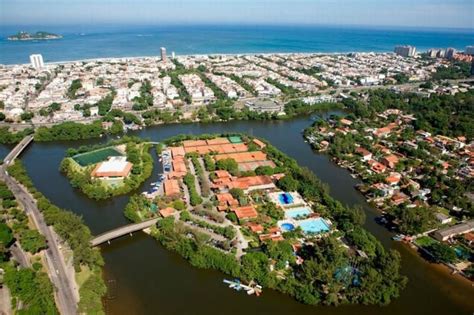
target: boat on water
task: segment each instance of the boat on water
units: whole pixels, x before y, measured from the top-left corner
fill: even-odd
[[[405,235],[403,234],[398,234],[394,236],[393,235],[392,240],[398,241],[402,241],[405,237]]]
[[[237,291],[245,290],[248,295],[253,295],[254,293],[257,297],[258,296],[262,293],[262,287],[253,281],[252,281],[247,285],[243,284],[239,279],[230,280],[224,279],[223,281],[224,283],[229,285],[228,287]]]

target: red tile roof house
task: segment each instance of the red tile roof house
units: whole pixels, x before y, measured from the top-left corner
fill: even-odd
[[[174,215],[174,214],[176,211],[174,208],[168,207],[160,210],[159,209],[159,213],[164,217],[168,217]]]
[[[391,199],[393,205],[399,205],[403,203],[408,201],[409,199],[409,197],[403,193],[402,192],[398,192],[394,194]]]
[[[253,222],[249,222],[244,225],[247,227],[254,233],[260,234],[264,231],[264,227],[260,224]]]
[[[377,137],[385,137],[389,135],[391,131],[391,129],[386,127],[384,127],[377,129],[373,134]]]
[[[386,169],[386,167],[382,164],[374,160],[371,160],[367,163],[371,166],[371,170],[378,174],[384,172]]]
[[[356,148],[355,152],[361,155],[363,161],[368,161],[372,159],[372,153],[365,149],[361,147],[357,147],[359,148]]]
[[[251,191],[256,190],[273,189],[276,187],[272,180],[271,176],[261,175],[262,176],[257,176],[241,177],[234,180],[229,183],[228,187],[229,189],[234,188],[239,188],[243,190],[247,193]]]
[[[280,241],[284,240],[283,236],[281,235],[281,231],[278,227],[274,227],[269,229],[269,233],[265,234],[261,234],[259,237],[260,241],[266,241],[270,240],[275,241]]]
[[[229,209],[231,207],[237,207],[239,206],[239,202],[229,193],[221,193],[216,195],[218,201],[218,205],[217,209],[220,211],[225,211]]]
[[[397,185],[400,181],[401,179],[401,175],[400,173],[392,172],[389,176],[385,178],[385,181],[389,184],[393,186]]]
[[[397,164],[399,163],[399,159],[396,155],[392,154],[387,156],[386,156],[381,159],[381,163],[387,167],[394,169]]]
[[[348,126],[350,126],[354,123],[352,121],[344,118],[343,118],[340,120],[341,124]]]
[[[258,213],[255,208],[255,207],[251,205],[249,206],[238,207],[233,209],[232,209],[235,213],[240,222],[242,220],[254,219],[258,217]]]

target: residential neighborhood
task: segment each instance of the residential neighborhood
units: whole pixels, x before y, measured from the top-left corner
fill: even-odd
[[[345,117],[332,117],[326,120],[317,120],[312,127],[305,130],[305,137],[312,146],[319,151],[328,153],[337,164],[349,170],[356,177],[362,180],[356,187],[366,196],[368,201],[381,211],[378,222],[399,233],[394,239],[407,241],[432,255],[440,248],[454,254],[448,258],[444,256],[444,262],[448,263],[456,273],[473,269],[469,260],[473,250],[473,206],[472,181],[474,177],[474,142],[470,131],[461,135],[463,126],[459,123],[449,136],[421,129],[429,119],[431,107],[427,106],[426,113],[414,103],[424,99],[415,100],[416,96],[412,96],[414,112],[389,107],[393,100],[388,101],[388,95],[374,93],[368,96],[368,101],[385,98],[386,105],[366,117],[362,114]],[[456,99],[461,102],[462,97],[470,97],[470,92]],[[471,277],[472,272],[468,271],[465,276]]]
[[[449,63],[445,59],[429,58],[406,58],[389,53],[315,54],[289,54],[247,55],[212,55],[178,56],[174,58],[147,57],[137,58],[112,58],[59,63],[11,65],[0,65],[0,103],[7,122],[31,122],[36,124],[57,123],[68,121],[88,122],[114,109],[141,115],[145,110],[192,111],[221,99],[243,100],[233,105],[241,108],[246,101],[270,98],[276,101],[290,97],[305,97],[306,102],[314,102],[315,97],[330,97],[329,92],[334,93],[339,89],[403,84],[409,82],[418,82],[428,79],[441,67],[447,67]]]

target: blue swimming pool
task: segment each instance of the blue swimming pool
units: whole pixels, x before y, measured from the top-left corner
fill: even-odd
[[[299,208],[294,208],[286,210],[285,212],[285,216],[289,218],[294,218],[307,216],[313,212],[307,207],[297,207]]]
[[[282,223],[280,227],[283,232],[291,231],[295,229],[295,226],[293,224],[289,223]]]
[[[289,193],[281,193],[278,197],[280,204],[284,205],[288,205],[293,203],[293,196]]]
[[[299,225],[304,232],[307,233],[318,233],[325,232],[329,231],[329,227],[327,223],[321,218],[310,218],[312,219],[302,220],[304,221],[299,221]]]

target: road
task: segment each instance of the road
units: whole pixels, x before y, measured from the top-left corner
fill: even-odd
[[[48,248],[45,252],[45,258],[47,262],[50,278],[56,290],[57,304],[60,314],[69,315],[77,314],[77,301],[74,280],[69,278],[66,271],[66,267],[58,248],[59,245],[52,232],[45,222],[41,213],[37,207],[34,198],[28,193],[24,187],[19,184],[11,177],[7,173],[3,164],[0,168],[0,180],[4,181],[15,196],[18,202],[21,203],[26,213],[32,217],[40,233],[44,235],[48,244]]]

